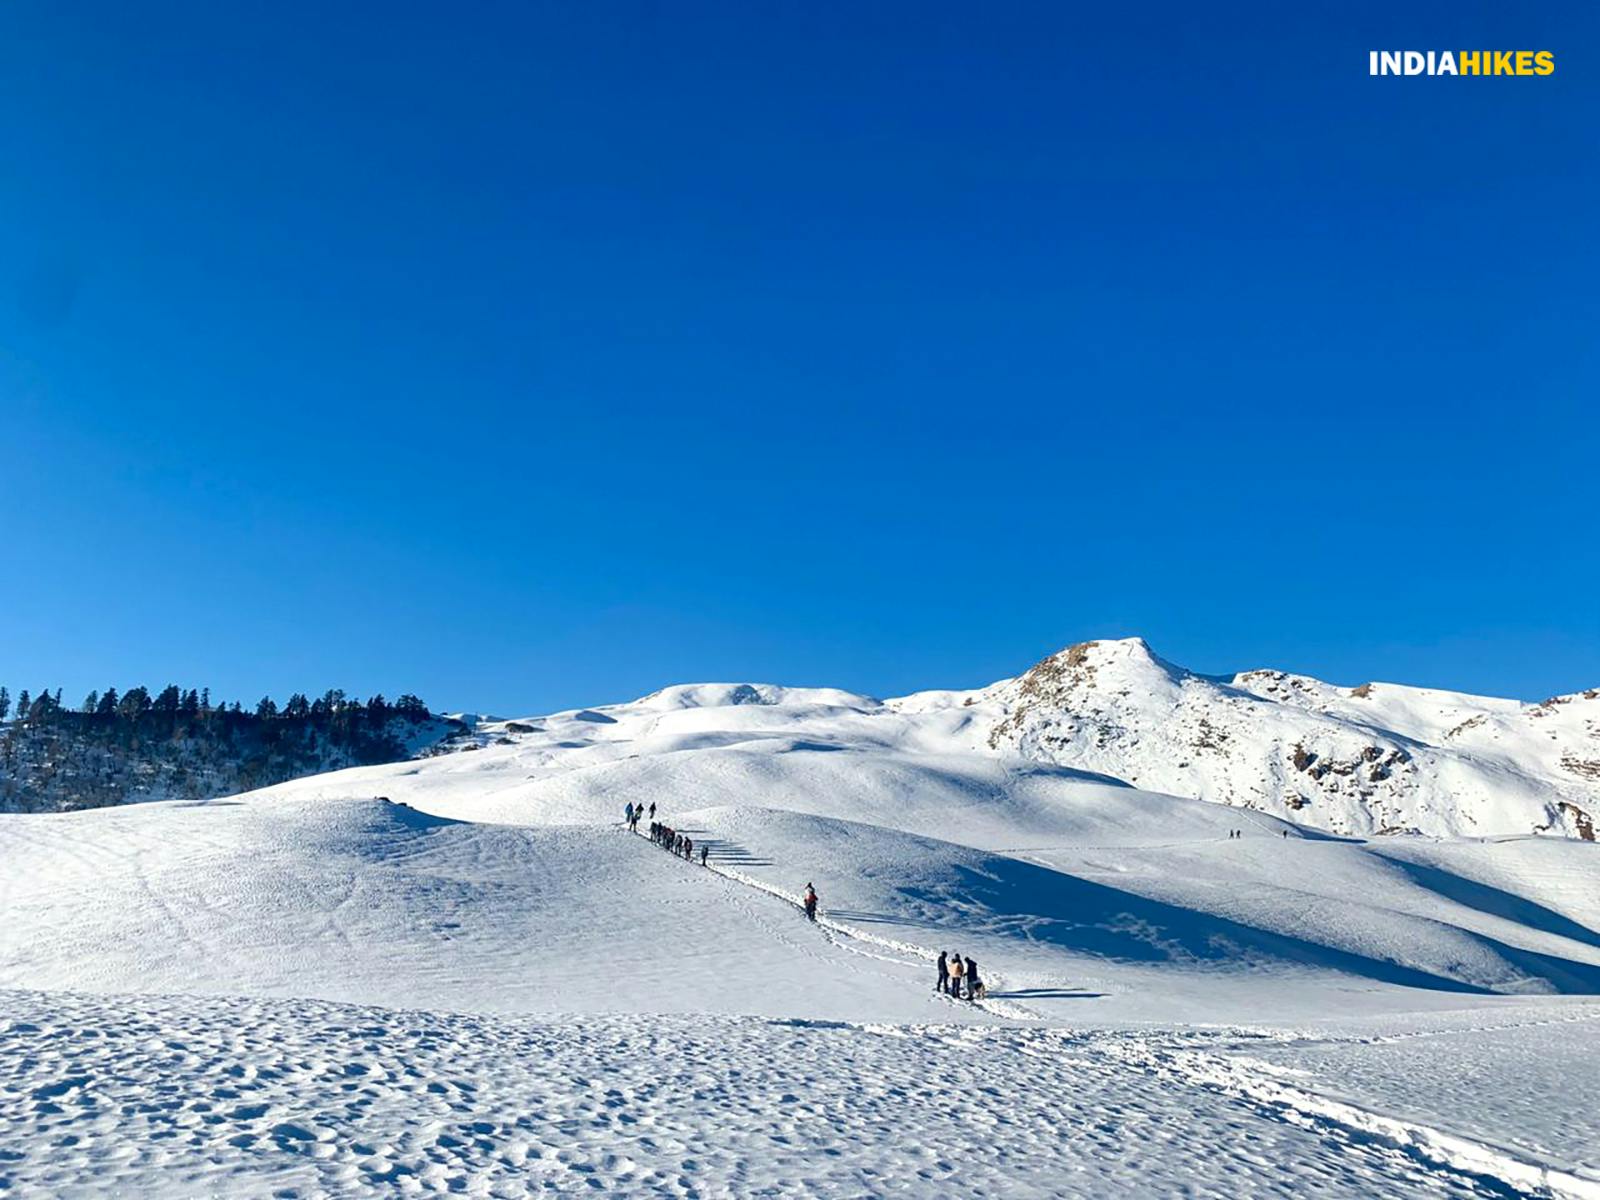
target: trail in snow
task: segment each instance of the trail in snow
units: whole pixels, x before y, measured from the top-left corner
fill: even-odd
[[[20,989],[0,997],[0,1185],[27,1195],[269,1193],[597,1191],[662,1195],[910,1194],[967,1189],[1021,1195],[1582,1195],[1600,1169],[1588,1144],[1600,1065],[1589,1051],[1600,986],[1600,908],[1590,847],[1571,843],[1354,842],[1277,836],[1283,822],[1083,775],[954,752],[954,736],[828,695],[734,697],[706,692],[562,718],[467,754],[343,773],[203,806],[162,805],[0,822],[0,985]],[[615,822],[624,802],[644,798],[713,853],[708,869],[672,857]],[[936,994],[932,967],[941,946],[977,958],[992,994],[975,1005]],[[825,901],[815,926],[803,920],[797,888],[811,878]],[[932,703],[933,726],[960,713]]]
[[[1172,1194],[1248,1197],[1590,1197],[1592,1184],[1414,1126],[1348,1112],[1207,1050],[1206,1037],[974,1026],[900,1025],[738,1018],[597,1016],[565,1021],[370,1008],[311,1001],[91,996],[0,992],[0,1187],[25,1200],[126,1194],[162,1200],[208,1193],[307,1197],[371,1193],[527,1196],[552,1192],[673,1197],[978,1194],[1024,1198]]]
[[[822,931],[831,942],[853,953],[908,967],[937,964],[938,951],[872,934],[830,917],[822,910],[811,924]],[[708,860],[707,869],[745,886],[774,897],[803,912],[803,900],[799,894],[787,892],[747,874]],[[1039,1014],[1025,1005],[986,996],[972,1001],[945,999],[955,1006],[967,1005],[1001,1017],[1026,1020],[1041,1019]],[[1004,976],[987,964],[980,964],[986,988],[1004,991]],[[895,952],[892,957],[870,950],[868,946]]]

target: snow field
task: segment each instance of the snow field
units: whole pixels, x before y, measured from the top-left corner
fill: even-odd
[[[1454,1164],[1409,1126],[1371,1130],[1341,1111],[1264,1093],[1230,1062],[1221,1036],[676,1017],[594,1017],[564,1022],[273,1000],[93,996],[12,992],[0,995],[0,1185],[19,1198],[222,1194],[291,1197],[367,1194],[746,1196],[918,1196],[955,1193],[1023,1197],[1103,1197],[1108,1195],[1485,1197],[1535,1194],[1477,1161]],[[1448,1145],[1465,1161],[1472,1143]]]
[[[620,705],[484,726],[460,753],[318,776],[239,797],[0,820],[0,1101],[0,1188],[23,1196],[468,1194],[885,1195],[975,1191],[997,1196],[1591,1196],[1600,1176],[1592,1148],[1600,956],[1599,847],[1567,839],[1341,839],[1255,811],[1142,790],[1080,768],[1030,761],[984,748],[1000,701],[981,693],[932,693],[887,704],[828,690],[701,684]],[[711,850],[704,870],[621,828],[623,804],[655,801],[661,818]],[[971,1005],[933,992],[939,950],[976,957],[990,996]],[[1377,690],[1387,715],[1412,706],[1447,726],[1452,701]],[[1570,704],[1546,718],[1488,704],[1482,723],[1581,719]],[[1304,686],[1296,702],[1319,711],[1363,702]],[[822,920],[810,926],[796,907],[808,879],[821,891]],[[1161,667],[1170,699],[1214,684]]]

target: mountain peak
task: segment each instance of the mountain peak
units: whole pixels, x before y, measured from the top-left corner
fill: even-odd
[[[1162,658],[1154,652],[1143,637],[1133,636],[1127,638],[1090,640],[1067,646],[1034,666],[1023,678],[1038,672],[1057,678],[1066,675],[1075,675],[1083,683],[1092,683],[1101,672],[1146,676],[1154,671],[1175,681],[1191,674],[1186,669]]]

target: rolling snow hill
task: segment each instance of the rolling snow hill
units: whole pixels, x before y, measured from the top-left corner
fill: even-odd
[[[835,690],[740,684],[673,687],[634,702],[510,721],[480,721],[432,756],[338,771],[225,798],[0,818],[0,1187],[22,1196],[431,1193],[878,1196],[964,1189],[1024,1197],[1131,1194],[1600,1196],[1600,1159],[1582,1128],[1595,1103],[1600,987],[1600,845],[1523,828],[1564,755],[1583,753],[1589,699],[1544,708],[1374,686],[1361,695],[1253,674],[1221,683],[1168,667],[1135,641],[1076,646],[1014,681],[884,701]],[[644,804],[710,852],[706,867],[673,856],[622,825],[624,804]],[[955,1002],[932,987],[940,950],[974,956],[990,990],[979,1002]],[[1504,824],[1497,837],[1355,837],[1313,824],[1390,828],[1406,804],[1405,825]],[[1282,786],[1233,807],[1171,791],[1229,787],[1253,776]],[[1360,795],[1359,776],[1316,763],[1382,765],[1396,749],[1383,805]],[[824,900],[815,927],[794,906],[809,880]],[[1300,808],[1277,801],[1301,775],[1320,785]],[[1516,784],[1484,795],[1451,792],[1447,779]]]
[[[1600,807],[1600,691],[1592,690],[1534,704],[1381,683],[1342,688],[1278,671],[1252,670],[1225,679],[1199,675],[1165,662],[1138,638],[1075,644],[1020,675],[973,691],[930,691],[884,701],[840,690],[747,684],[673,686],[632,702],[510,721],[478,723],[474,738],[455,738],[445,749],[513,748],[547,807],[589,786],[584,772],[597,771],[625,792],[629,761],[670,772],[683,788],[750,800],[766,785],[759,776],[732,781],[730,763],[755,750],[844,755],[826,786],[873,803],[887,795],[917,806],[923,779],[1009,791],[1043,766],[1065,767],[1119,785],[1250,809],[1347,837],[1411,833],[1450,837],[1498,837],[1547,834],[1593,840]],[[758,760],[778,787],[790,782],[770,753]],[[583,820],[594,816],[588,798],[571,811]]]

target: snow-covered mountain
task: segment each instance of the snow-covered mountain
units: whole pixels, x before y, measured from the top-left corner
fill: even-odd
[[[667,769],[688,793],[721,793],[730,774],[722,751],[786,741],[797,751],[844,751],[826,785],[876,810],[884,799],[916,809],[922,792],[996,770],[1013,773],[994,788],[1018,788],[1032,765],[1062,766],[1149,791],[1256,810],[1341,835],[1512,836],[1545,833],[1593,840],[1600,811],[1600,690],[1559,697],[1535,704],[1383,683],[1344,688],[1280,671],[1252,670],[1227,678],[1200,675],[1167,662],[1137,638],[1080,643],[1049,657],[1023,674],[974,691],[930,691],[884,701],[840,690],[748,684],[705,684],[670,687],[631,703],[480,726],[470,745],[514,744],[555,775],[577,766],[601,773],[576,777],[622,794],[628,772]],[[785,771],[771,758],[760,778],[742,778],[736,800],[762,799],[787,806],[818,777]]]
[[[657,758],[691,791],[718,789],[724,748],[788,739],[800,750],[884,751],[905,777],[879,780],[860,754],[841,759],[832,786],[865,799],[880,785],[915,806],[918,779],[1041,765],[1068,767],[1150,791],[1261,811],[1342,835],[1511,836],[1540,833],[1594,840],[1600,815],[1600,689],[1555,697],[1536,704],[1384,683],[1345,687],[1275,670],[1250,670],[1227,678],[1197,674],[1159,658],[1140,638],[1079,643],[1050,656],[1019,676],[970,691],[927,691],[886,701],[841,690],[746,683],[678,685],[628,703],[507,721],[462,714],[361,743],[354,752],[317,741],[315,729],[263,743],[249,717],[219,715],[172,730],[101,729],[77,713],[0,730],[0,811],[52,811],[167,798],[203,799],[316,773],[417,753],[435,755],[509,745],[550,772]],[[779,770],[734,799],[788,803],[785,789],[807,787]]]
[[[1146,777],[1171,753],[1176,789],[1203,723],[1220,747],[1206,780],[1256,778],[1282,746],[1347,762],[1344,739],[1407,751],[1417,772],[1434,768],[1463,699],[1378,686],[1355,698],[1259,676],[1207,681],[1160,663],[1138,642],[1079,646],[992,688],[879,700],[839,690],[740,684],[674,686],[632,702],[516,720],[480,720],[421,757],[310,776],[237,796],[0,818],[0,1093],[0,1183],[26,1196],[365,1195],[379,1190],[445,1194],[882,1195],[926,1183],[1008,1197],[1166,1194],[1600,1197],[1592,1115],[1600,1101],[1600,906],[1595,845],[1564,836],[1344,839],[1279,817],[1157,791]],[[627,831],[624,805],[644,805],[708,852],[704,865]],[[956,1001],[932,986],[939,955],[953,950],[981,964],[986,994]],[[1518,704],[1476,702],[1491,721],[1571,722],[1582,697],[1534,716]],[[1507,777],[1536,780],[1560,749],[1507,755]],[[823,898],[815,925],[794,904],[808,882]],[[1363,724],[1340,712],[1372,698],[1383,722]]]
[[[932,713],[952,704],[971,708],[988,747],[998,752],[1109,774],[1143,788],[1267,811],[1337,833],[1361,835],[1402,832],[1463,836],[1500,835],[1550,831],[1593,840],[1600,811],[1600,692],[1595,689],[1534,704],[1377,682],[1346,688],[1275,670],[1251,670],[1226,679],[1199,675],[1163,660],[1136,638],[1077,644],[1047,658],[1022,675],[974,693],[915,696],[890,704],[901,711]]]

